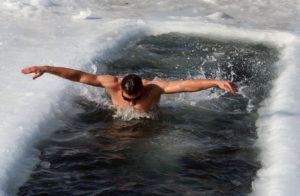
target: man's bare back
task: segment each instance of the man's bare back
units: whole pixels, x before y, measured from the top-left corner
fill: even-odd
[[[123,78],[119,78],[109,75],[95,75],[76,70],[61,67],[45,66],[34,66],[23,69],[21,73],[26,74],[35,73],[33,79],[40,77],[43,73],[48,73],[70,80],[98,87],[105,88],[111,97],[113,104],[119,106],[130,106],[140,111],[146,112],[157,106],[160,99],[161,94],[168,94],[186,92],[194,92],[207,89],[213,87],[218,87],[226,91],[232,92],[235,95],[239,88],[234,84],[228,81],[199,79],[194,80],[170,81],[156,80],[152,81],[141,79],[137,76],[133,74]]]

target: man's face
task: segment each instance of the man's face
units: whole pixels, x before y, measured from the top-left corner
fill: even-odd
[[[122,91],[122,96],[123,100],[127,101],[130,105],[130,106],[134,106],[136,103],[136,102],[140,100],[142,96],[142,92],[139,93],[134,95],[129,95],[124,91]]]

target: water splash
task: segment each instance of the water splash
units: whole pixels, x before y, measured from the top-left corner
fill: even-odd
[[[113,118],[116,118],[121,119],[125,121],[129,121],[135,119],[144,119],[142,118],[150,119],[154,119],[158,118],[159,112],[156,108],[156,110],[154,109],[147,112],[142,112],[137,110],[130,106],[115,106],[111,105],[110,108],[110,109],[114,110],[114,113]]]

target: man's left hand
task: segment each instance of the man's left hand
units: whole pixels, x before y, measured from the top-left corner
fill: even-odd
[[[218,81],[217,83],[218,87],[226,91],[233,93],[235,96],[237,91],[238,93],[238,88],[239,88],[238,86],[229,81]]]

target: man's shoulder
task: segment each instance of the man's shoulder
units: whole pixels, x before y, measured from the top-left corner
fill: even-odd
[[[145,84],[149,85],[159,87],[161,88],[168,84],[168,82],[164,80],[154,80],[150,81],[146,81],[148,82]]]
[[[149,85],[152,81],[146,79],[142,79],[143,86],[145,86]]]
[[[155,80],[151,81],[150,80],[146,80],[144,81],[143,79],[143,84],[144,88],[145,88],[150,92],[152,93],[156,92],[160,94],[161,94],[162,90],[162,89],[159,84],[160,84],[159,81]]]
[[[110,75],[98,75],[97,78],[97,80],[99,80],[105,89],[106,88],[112,88],[110,89],[116,88],[121,84],[122,78],[118,78],[114,76]]]
[[[155,88],[155,86],[157,86],[154,81],[146,80],[147,79],[142,79],[143,86],[146,88]]]

